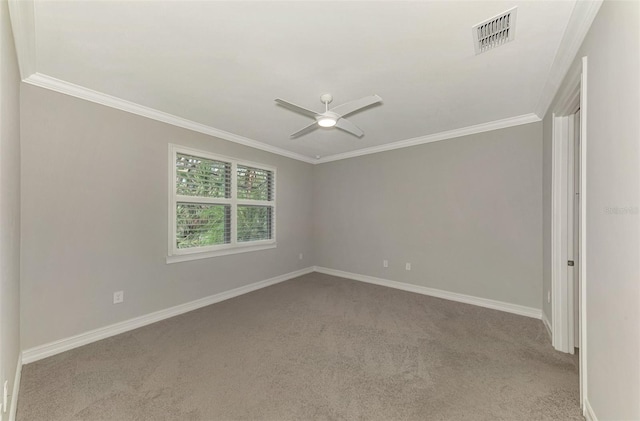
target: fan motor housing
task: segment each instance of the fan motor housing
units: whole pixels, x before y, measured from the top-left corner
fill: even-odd
[[[322,94],[320,98],[322,103],[323,103],[327,104],[332,102],[333,98],[331,94],[327,93],[326,94]]]

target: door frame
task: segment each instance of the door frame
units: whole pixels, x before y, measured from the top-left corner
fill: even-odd
[[[568,201],[569,141],[573,142],[573,114],[580,109],[580,183],[579,187],[580,199],[580,232],[578,248],[579,252],[580,327],[580,401],[583,408],[587,389],[587,338],[586,295],[587,265],[586,196],[587,174],[586,167],[588,110],[587,105],[587,57],[583,57],[567,76],[563,88],[558,95],[558,100],[552,111],[552,138],[551,235],[552,345],[557,351],[574,353],[573,322],[573,292],[568,277],[567,263]]]

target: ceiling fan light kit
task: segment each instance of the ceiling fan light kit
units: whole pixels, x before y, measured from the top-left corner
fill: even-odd
[[[291,110],[313,118],[317,121],[290,135],[291,138],[299,137],[312,131],[319,127],[326,128],[336,127],[357,137],[362,137],[365,133],[354,124],[344,118],[346,116],[374,104],[382,102],[382,98],[377,95],[372,95],[334,107],[329,110],[328,105],[333,99],[332,95],[327,93],[320,96],[320,100],[325,106],[325,111],[322,113],[318,113],[279,98],[275,99],[276,103]]]
[[[335,126],[337,122],[337,120],[333,118],[329,117],[322,117],[317,120],[318,125],[325,128],[329,128]]]

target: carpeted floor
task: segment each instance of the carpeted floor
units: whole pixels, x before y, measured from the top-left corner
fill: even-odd
[[[357,420],[580,420],[577,357],[553,351],[543,324],[534,319],[339,278],[314,273],[23,366],[17,420]]]

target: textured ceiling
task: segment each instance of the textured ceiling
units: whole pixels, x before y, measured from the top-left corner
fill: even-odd
[[[332,155],[534,113],[571,14],[575,1],[306,2],[106,1],[36,1],[35,6],[35,54],[38,73],[309,157]],[[324,108],[318,97],[327,91],[334,95],[334,105],[378,93],[385,102],[348,118],[366,132],[361,139],[335,129],[322,129],[293,140],[288,135],[313,121],[274,104],[277,97],[320,111]],[[516,40],[486,53],[475,56],[471,26],[517,5]]]

